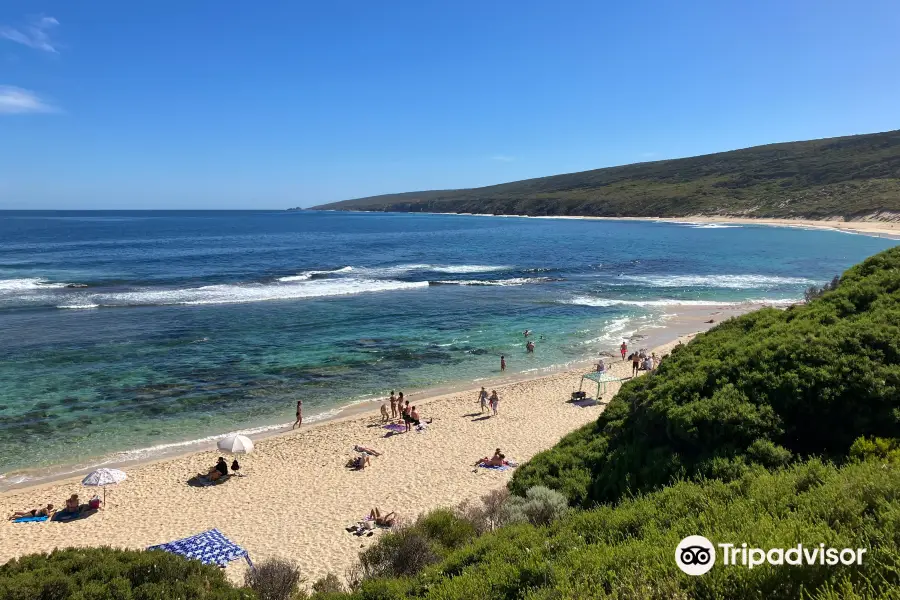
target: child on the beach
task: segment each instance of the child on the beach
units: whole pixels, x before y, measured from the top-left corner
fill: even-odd
[[[384,423],[389,421],[390,419],[389,412],[388,414],[387,404],[383,404],[382,406],[381,404],[381,422]]]

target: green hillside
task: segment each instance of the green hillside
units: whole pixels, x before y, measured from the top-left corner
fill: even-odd
[[[406,212],[439,212],[544,215],[679,217],[699,214],[769,218],[861,218],[886,213],[882,218],[900,219],[900,130],[881,133],[769,145],[688,158],[650,162],[526,180],[479,188],[402,193],[363,198],[313,207],[317,209]]]

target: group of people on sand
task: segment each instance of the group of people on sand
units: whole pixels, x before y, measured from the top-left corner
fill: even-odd
[[[66,518],[70,518],[81,515],[88,512],[100,510],[102,502],[98,495],[94,495],[88,503],[82,504],[78,494],[72,494],[65,502],[65,508],[62,510],[57,510],[52,503],[48,503],[45,507],[22,511],[16,511],[9,516],[8,520],[14,520],[22,518],[33,518],[44,517],[51,518],[55,515]]]
[[[632,377],[636,376],[640,370],[652,371],[658,366],[659,360],[654,352],[648,354],[646,349],[640,349],[639,351],[631,354],[629,358],[632,362]]]
[[[410,406],[409,400],[406,400],[402,391],[395,395],[395,391],[391,389],[391,393],[389,398],[390,416],[388,412],[388,404],[381,405],[381,415],[383,424],[395,419],[402,422],[405,427],[406,432],[410,431],[413,425],[420,429],[424,429],[423,421],[416,406]],[[432,420],[424,421],[430,424]]]
[[[361,470],[371,465],[371,456],[381,456],[382,453],[372,448],[360,445],[354,445],[354,451],[358,454],[347,462],[347,467],[357,470]]]
[[[491,411],[495,417],[498,413],[499,399],[497,390],[493,390],[489,396],[485,387],[482,387],[478,395],[478,399],[480,404],[480,410],[483,414],[487,409],[490,414]]]

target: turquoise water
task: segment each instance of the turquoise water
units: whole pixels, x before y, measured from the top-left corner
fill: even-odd
[[[302,397],[308,418],[321,418],[350,403],[384,395],[388,390],[418,388],[497,375],[499,356],[505,353],[512,373],[571,363],[614,349],[631,330],[660,320],[663,309],[680,304],[758,300],[785,302],[802,297],[802,290],[897,242],[844,233],[768,227],[428,215],[250,212],[0,212],[0,472],[74,462],[292,421],[295,400]],[[536,354],[525,355],[522,330],[535,331]]]

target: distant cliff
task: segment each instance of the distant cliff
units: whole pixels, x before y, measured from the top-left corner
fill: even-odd
[[[900,213],[900,130],[881,133],[768,145],[688,158],[634,164],[519,181],[479,188],[400,193],[349,200],[313,207],[325,210],[474,213],[532,215],[675,217],[706,215],[781,218],[868,218],[897,220]]]

